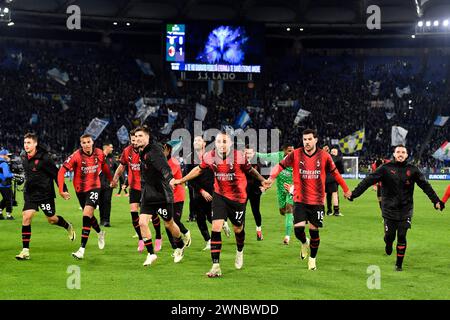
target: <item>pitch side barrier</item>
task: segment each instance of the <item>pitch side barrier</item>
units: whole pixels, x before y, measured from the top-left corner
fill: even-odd
[[[450,174],[425,174],[427,180],[450,180]],[[345,179],[356,179],[356,174],[342,174],[342,177]],[[358,175],[358,179],[363,179],[368,175],[366,174],[361,173],[359,174]]]

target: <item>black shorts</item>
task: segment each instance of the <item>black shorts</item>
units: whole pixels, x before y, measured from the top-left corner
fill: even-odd
[[[242,226],[245,220],[246,203],[241,203],[234,201],[228,199],[214,192],[212,203],[212,220],[219,220],[221,219],[226,220],[228,217],[232,224],[236,226]]]
[[[76,193],[80,206],[84,209],[85,206],[88,205],[94,208],[94,210],[97,206],[99,201],[100,189],[95,189],[85,192]]]
[[[294,202],[294,224],[305,221],[308,222],[317,227],[323,227],[324,205],[311,205],[300,203]]]
[[[38,202],[29,201],[25,201],[24,208],[23,206],[23,211],[32,210],[39,212],[39,207],[44,213],[47,217],[51,217],[55,215],[55,204],[54,199],[48,199],[50,200],[36,201]]]
[[[129,202],[130,204],[134,203],[138,203],[139,205],[141,198],[141,191],[139,190],[134,189],[130,189],[129,194]]]
[[[145,214],[154,216],[155,215],[159,214],[165,222],[166,221],[170,221],[173,217],[173,203],[164,203],[148,204],[142,203],[141,207],[140,214]]]
[[[382,218],[384,219],[384,223],[385,233],[391,232],[395,232],[394,233],[398,230],[406,230],[411,228],[411,218],[407,218],[406,220],[400,220],[400,221],[388,219],[389,218]]]
[[[211,202],[206,201],[203,197],[200,196],[191,200],[193,206],[192,211],[197,215],[203,215],[207,217],[211,215],[212,207],[212,202],[210,201]]]
[[[338,186],[337,182],[333,182],[329,183],[326,183],[325,189],[326,193],[333,193],[338,191]]]

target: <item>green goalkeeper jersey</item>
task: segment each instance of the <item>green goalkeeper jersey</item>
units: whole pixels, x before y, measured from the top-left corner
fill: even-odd
[[[256,156],[260,158],[261,160],[269,162],[271,166],[274,166],[280,162],[285,156],[283,151],[278,151],[280,152],[268,153],[262,153],[256,152]],[[293,182],[293,168],[289,167],[285,169],[276,177],[277,186],[280,191],[284,190],[283,184],[285,183],[292,184]]]

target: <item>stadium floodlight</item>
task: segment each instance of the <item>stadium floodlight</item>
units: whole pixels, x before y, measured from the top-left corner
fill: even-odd
[[[431,21],[426,21],[426,26],[429,27],[431,26]]]
[[[286,29],[286,31],[290,31],[291,30],[288,26]]]
[[[118,23],[117,22],[113,22],[113,25],[117,25]]]
[[[436,28],[437,27],[439,26],[439,21],[437,20],[435,20],[433,24]]]
[[[14,26],[15,23],[12,21],[7,24],[9,26]]]
[[[130,26],[130,23],[128,22],[127,21],[126,26]]]
[[[300,28],[300,31],[303,32],[304,30],[304,28]]]
[[[411,38],[415,39],[416,36],[413,34],[412,36],[411,34]]]
[[[424,24],[423,21],[419,21],[418,23],[418,27],[423,27]]]
[[[449,20],[447,19],[443,21],[443,26],[448,27],[449,25]]]

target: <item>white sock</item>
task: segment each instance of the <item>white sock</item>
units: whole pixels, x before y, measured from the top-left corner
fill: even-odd
[[[85,250],[85,248],[81,247],[80,247],[79,251],[84,254]]]
[[[261,226],[258,227],[257,225],[256,230],[257,231],[261,231]]]

